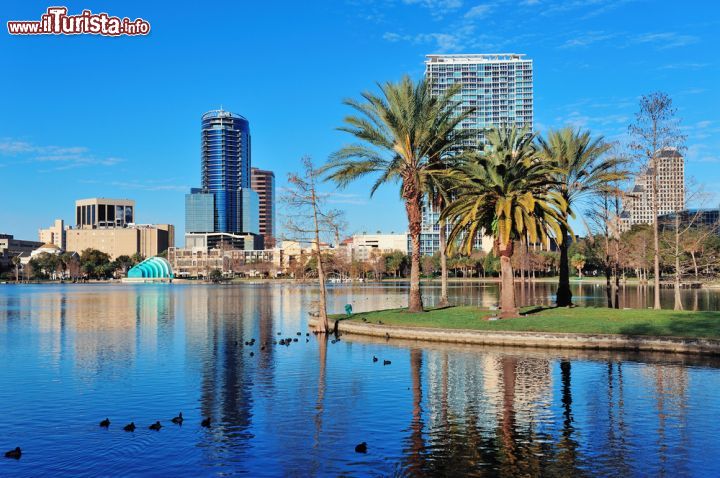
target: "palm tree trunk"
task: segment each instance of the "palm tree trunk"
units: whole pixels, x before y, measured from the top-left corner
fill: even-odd
[[[513,242],[511,241],[507,244],[500,244],[498,248],[500,257],[501,267],[501,295],[500,299],[501,311],[500,318],[510,318],[518,316],[518,310],[516,306],[514,284],[513,270],[511,260],[513,253]]]
[[[421,213],[420,197],[417,193],[409,197],[406,197],[405,203],[412,245],[411,256],[410,287],[408,303],[408,312],[423,312],[423,307],[422,298],[420,290],[420,262],[421,258],[420,251]]]
[[[440,264],[441,268],[441,294],[438,306],[441,307],[445,307],[449,306],[448,291],[448,275],[447,258],[446,247],[447,243],[446,234],[446,221],[441,218],[439,225]]]
[[[572,294],[570,289],[569,276],[569,264],[568,251],[569,247],[567,238],[568,232],[567,227],[563,225],[560,226],[560,231],[562,235],[560,245],[559,243],[560,253],[559,282],[557,292],[556,301],[557,307],[567,307],[572,305]]]

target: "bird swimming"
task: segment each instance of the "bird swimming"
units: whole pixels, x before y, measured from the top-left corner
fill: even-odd
[[[18,459],[22,456],[22,452],[20,447],[16,447],[15,449],[7,451],[5,454],[6,459],[7,458],[11,458]]]
[[[366,442],[362,442],[355,447],[355,452],[358,453],[367,453],[367,446]]]
[[[171,419],[172,423],[177,424],[182,424],[184,419],[182,413],[183,412],[179,412],[179,415]]]
[[[105,418],[107,419],[102,420],[99,424],[100,427],[104,427],[105,428],[109,427],[110,423],[111,423],[109,419],[110,418]]]
[[[379,359],[375,356],[373,356],[373,360],[374,364],[376,361],[377,363]]]
[[[149,429],[159,431],[162,427],[161,423],[158,421],[155,422],[155,423],[149,426]]]
[[[136,427],[133,421],[124,427],[123,430],[127,432],[134,432],[136,428]]]
[[[391,363],[391,361],[389,360],[384,360],[383,363],[383,365],[390,365]]]
[[[209,428],[211,424],[211,421],[210,417],[207,417],[202,420],[201,425],[203,427]]]

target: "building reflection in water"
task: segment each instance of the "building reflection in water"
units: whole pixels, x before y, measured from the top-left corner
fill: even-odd
[[[37,292],[0,294],[0,350],[10,349],[13,359],[3,369],[5,382],[19,383],[32,403],[17,405],[20,418],[6,417],[14,428],[26,430],[21,416],[33,416],[38,408],[51,409],[60,419],[92,422],[111,405],[118,415],[148,419],[158,413],[176,413],[181,405],[190,426],[158,434],[167,449],[183,455],[190,471],[199,465],[213,474],[231,474],[251,470],[277,475],[379,475],[442,476],[467,475],[518,476],[649,475],[694,474],[714,467],[702,458],[719,448],[709,430],[719,405],[713,394],[719,383],[718,360],[660,355],[477,347],[345,337],[335,344],[302,335],[291,347],[272,346],[272,341],[307,331],[308,312],[317,295],[313,286],[266,284],[234,286],[48,286]],[[357,310],[401,306],[407,297],[404,284],[331,286],[330,309],[340,313],[347,302]],[[476,304],[496,300],[493,286],[452,284],[450,294]],[[607,300],[602,289],[588,283],[577,289],[579,300]],[[526,301],[551,299],[551,287],[537,283],[525,292]],[[645,300],[648,292],[627,287],[620,300]],[[17,402],[20,395],[6,386],[0,393],[6,403]],[[201,415],[213,417],[213,428],[203,430],[196,422]],[[701,303],[714,300],[703,291],[685,291]],[[66,431],[81,443],[85,428],[69,426]],[[366,440],[371,451],[366,455],[354,454],[353,447]],[[391,367],[372,362],[373,355],[392,359]],[[76,407],[63,415],[58,405]],[[254,337],[255,346],[243,345]]]

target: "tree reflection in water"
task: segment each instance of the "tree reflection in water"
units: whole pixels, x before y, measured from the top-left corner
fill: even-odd
[[[532,415],[518,419],[516,406],[533,398],[522,394],[528,394],[528,385],[538,380],[538,371],[546,370],[544,380],[550,381],[549,369],[539,360],[535,364],[507,355],[498,357],[493,372],[501,378],[501,387],[494,396],[487,380],[483,392],[493,396],[498,412],[497,417],[490,417],[473,402],[481,398],[469,394],[463,408],[456,411],[448,403],[458,398],[449,396],[452,364],[448,360],[447,353],[442,354],[439,390],[440,395],[426,400],[439,400],[438,422],[426,430],[423,407],[423,351],[414,348],[410,354],[412,401],[412,412],[409,432],[404,451],[406,457],[397,476],[501,476],[505,477],[526,476],[583,476],[587,473],[582,468],[573,424],[571,370],[570,362],[563,361],[560,366],[562,386],[562,425],[558,434],[540,430]],[[434,405],[428,404],[428,410]]]

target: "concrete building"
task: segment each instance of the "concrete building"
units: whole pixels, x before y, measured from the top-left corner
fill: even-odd
[[[43,246],[43,242],[15,239],[13,235],[7,234],[0,234],[0,270],[4,271],[14,267],[12,264],[12,258],[18,255],[21,259],[25,258],[29,258],[32,252],[39,247]]]
[[[657,175],[658,203],[658,216],[668,215],[685,209],[685,191],[684,158],[675,148],[663,148],[658,152],[656,160],[658,169]],[[654,199],[653,182],[654,175],[650,165],[646,165],[642,172],[636,176],[633,188],[626,194],[621,215],[621,226],[623,230],[629,230],[633,225],[644,224],[653,224],[656,219],[653,215],[653,203]]]
[[[477,54],[427,55],[425,63],[425,78],[432,83],[432,95],[441,95],[451,86],[457,84],[462,85],[457,98],[460,102],[458,113],[473,108],[477,108],[459,127],[463,129],[469,129],[475,132],[475,139],[468,142],[468,147],[484,141],[483,129],[491,126],[512,125],[533,129],[533,62],[523,54],[501,53],[499,54]]]
[[[135,201],[126,199],[90,198],[75,201],[76,217],[75,228],[109,228],[124,227],[135,222]]]
[[[66,249],[65,228],[63,219],[56,219],[53,224],[53,225],[45,229],[40,229],[38,232],[40,242],[46,244],[51,243],[56,245],[59,249],[64,250]]]
[[[174,226],[167,224],[160,224],[156,225],[131,225],[123,228],[71,229],[66,229],[66,250],[79,253],[90,248],[99,250],[108,254],[114,259],[122,255],[132,256],[137,253],[145,257],[152,257],[174,246]]]
[[[348,259],[353,260],[366,261],[371,258],[373,254],[377,253],[384,254],[398,251],[404,254],[408,253],[408,233],[396,234],[392,233],[388,234],[379,234],[365,234],[355,235],[350,239],[342,242],[339,248],[345,248]]]
[[[253,167],[251,175],[251,187],[259,195],[259,234],[264,237],[264,248],[269,249],[275,247],[276,222],[275,207],[275,177],[273,172]]]

